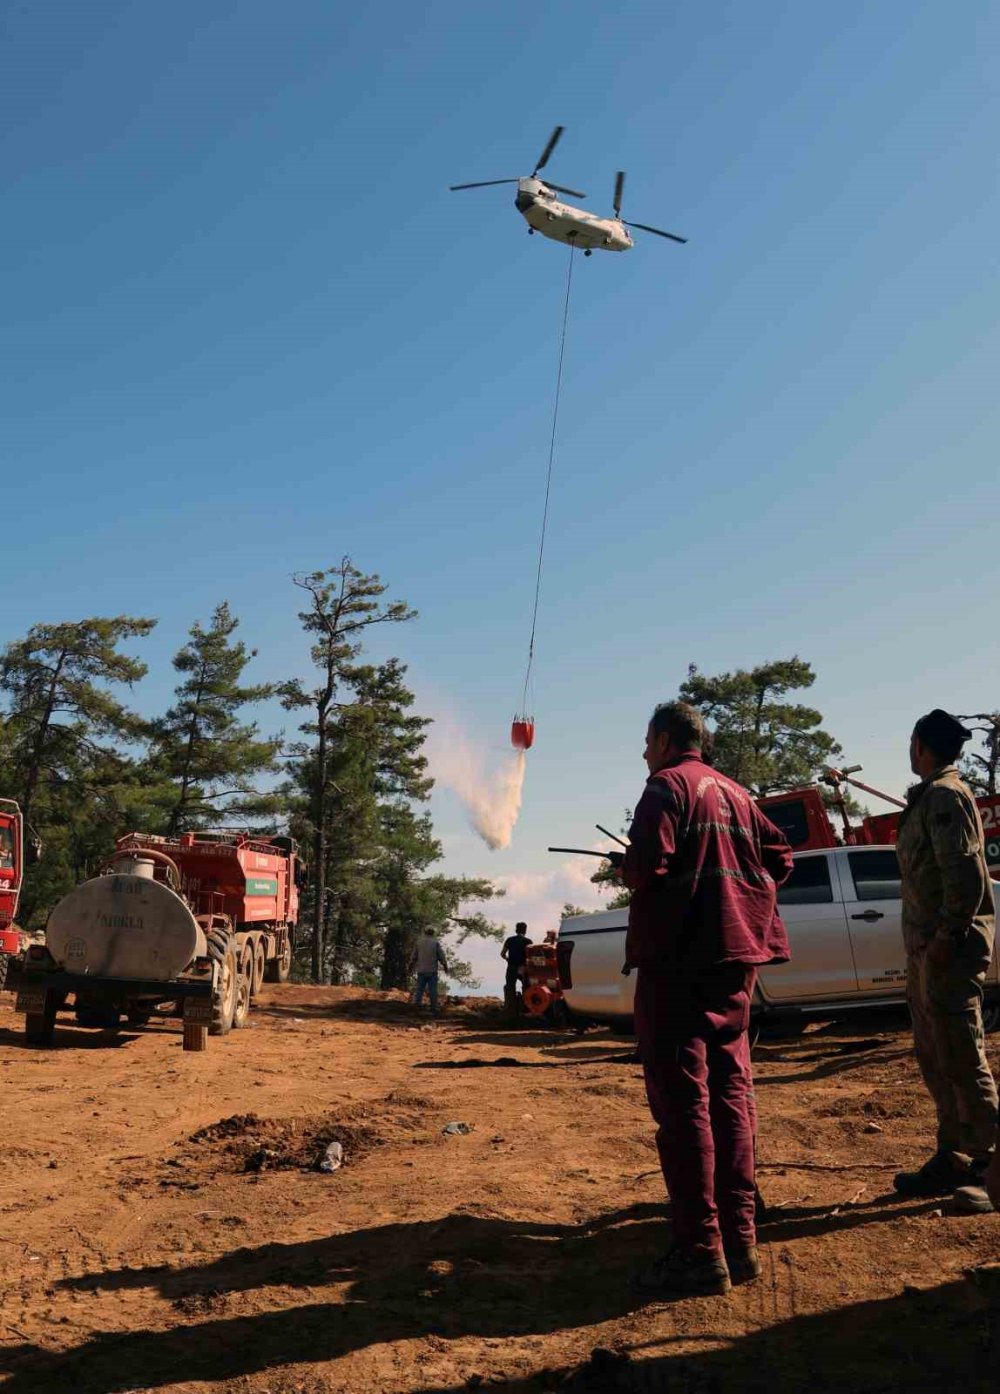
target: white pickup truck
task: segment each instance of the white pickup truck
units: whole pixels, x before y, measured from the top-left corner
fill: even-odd
[[[792,955],[790,963],[765,967],[759,972],[754,1007],[756,1017],[840,1012],[847,1008],[898,1005],[905,1000],[905,957],[902,938],[899,870],[894,846],[863,846],[796,853],[791,877],[778,891],[779,910],[787,928]],[[635,977],[622,975],[628,910],[622,909],[565,918],[559,936],[559,960],[567,1007],[577,1023],[604,1020],[631,1030]],[[984,1022],[989,1030],[1000,1025],[1000,973],[996,947],[987,979],[984,1002]],[[994,901],[999,892],[994,881]]]

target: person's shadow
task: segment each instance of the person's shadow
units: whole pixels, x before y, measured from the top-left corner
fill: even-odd
[[[641,1204],[576,1225],[497,1219],[459,1212],[431,1222],[395,1223],[296,1244],[273,1244],[236,1251],[211,1263],[187,1268],[120,1269],[64,1280],[61,1286],[78,1291],[155,1289],[186,1314],[211,1311],[215,1318],[166,1330],[99,1334],[67,1354],[54,1353],[26,1344],[0,1351],[0,1367],[9,1371],[2,1394],[39,1394],[48,1389],[93,1394],[202,1381],[210,1385],[285,1364],[331,1361],[366,1346],[436,1335],[444,1337],[538,1334],[609,1320],[640,1305],[630,1291],[629,1278],[635,1267],[662,1248],[666,1237],[662,1205]],[[263,1288],[305,1288],[343,1284],[343,1302],[313,1302],[251,1316],[225,1316],[228,1296]]]
[[[623,1316],[645,1303],[630,1290],[631,1274],[665,1245],[664,1206],[645,1203],[566,1225],[455,1213],[434,1221],[388,1224],[310,1241],[239,1250],[205,1264],[183,1268],[118,1269],[64,1280],[61,1286],[76,1291],[156,1290],[186,1316],[212,1313],[211,1319],[163,1330],[98,1334],[68,1353],[49,1352],[29,1344],[6,1348],[0,1355],[0,1367],[10,1372],[2,1394],[38,1394],[55,1389],[81,1394],[109,1394],[200,1380],[210,1385],[287,1364],[329,1362],[368,1346],[436,1335],[444,1338],[524,1336],[596,1325]],[[228,1316],[228,1307],[258,1289],[302,1289],[333,1285],[343,1287],[340,1302],[310,1302],[254,1315]],[[819,1233],[824,1227],[817,1215],[784,1216],[788,1238],[806,1220],[804,1232]],[[853,1227],[859,1216],[830,1217],[829,1228]],[[892,1205],[880,1217],[895,1220],[906,1209]],[[870,1212],[862,1223],[881,1218]]]

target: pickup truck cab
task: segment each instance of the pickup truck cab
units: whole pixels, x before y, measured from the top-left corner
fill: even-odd
[[[795,854],[792,875],[778,891],[779,909],[787,929],[793,956],[788,964],[764,966],[759,972],[755,1000],[756,1017],[838,1012],[851,1008],[902,1004],[905,1000],[906,966],[901,927],[900,877],[894,846],[845,846]],[[560,968],[567,1007],[578,1021],[604,1021],[631,1026],[635,977],[622,975],[628,910],[620,909],[564,919],[558,940]],[[995,946],[984,995],[984,1024],[994,1030],[1000,1021],[1000,974]]]

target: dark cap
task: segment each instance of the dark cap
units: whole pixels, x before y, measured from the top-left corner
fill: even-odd
[[[935,709],[915,722],[914,735],[934,752],[950,758],[957,753],[963,743],[972,737],[973,733],[962,725],[956,718],[942,709]]]

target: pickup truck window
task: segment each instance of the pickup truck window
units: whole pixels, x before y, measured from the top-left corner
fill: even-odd
[[[791,875],[785,883],[778,888],[777,898],[779,905],[798,905],[832,903],[834,898],[828,861],[824,855],[803,857],[795,861]]]
[[[853,851],[847,854],[858,900],[897,900],[901,898],[900,874],[895,850],[887,849],[875,849],[868,851]]]

